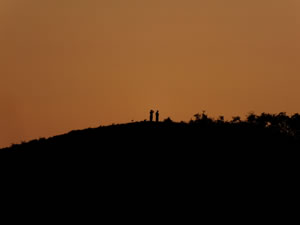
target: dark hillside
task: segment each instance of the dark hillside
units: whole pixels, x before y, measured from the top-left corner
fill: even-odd
[[[299,150],[299,139],[297,133],[299,122],[299,116],[288,117],[284,114],[273,115],[263,114],[261,116],[249,115],[247,121],[241,121],[238,117],[229,122],[222,120],[215,120],[208,118],[204,113],[195,115],[195,119],[187,123],[176,123],[169,120],[162,122],[140,122],[125,124],[107,126],[76,131],[46,139],[35,140],[8,148],[0,151],[1,154],[10,153],[26,156],[33,158],[56,159],[63,159],[74,158],[90,160],[100,160],[108,157],[115,160],[128,161],[134,161],[135,159],[156,160],[164,158],[169,159],[173,158],[183,160],[186,158],[189,160],[201,160],[205,156],[224,157],[230,160],[240,156],[245,159],[276,156],[278,154],[292,154]]]
[[[264,199],[271,204],[275,201],[274,197],[282,190],[291,189],[296,181],[295,175],[299,169],[298,162],[299,140],[296,135],[278,122],[271,126],[261,125],[261,122],[212,120],[203,116],[188,123],[175,123],[169,120],[162,122],[141,122],[109,126],[83,130],[73,131],[67,134],[46,139],[34,140],[20,145],[16,145],[0,151],[1,156],[10,162],[9,171],[17,170],[12,177],[19,182],[17,189],[27,183],[43,183],[47,194],[55,190],[56,196],[63,196],[67,195],[70,201],[89,201],[94,199],[98,202],[105,202],[105,207],[114,207],[114,202],[121,204],[122,210],[127,207],[128,203],[135,202],[137,211],[143,215],[143,209],[139,205],[149,207],[153,205],[163,211],[165,206],[157,204],[164,201],[171,207],[183,207],[187,203],[191,208],[193,200],[198,202],[208,209],[215,206],[215,202],[221,203],[222,211],[227,210],[227,204],[242,204],[248,207]],[[34,181],[30,179],[33,175]]]
[[[92,128],[84,130],[73,131],[67,134],[44,139],[35,140],[8,148],[1,150],[1,153],[7,152],[44,155],[49,154],[67,155],[70,154],[99,154],[113,152],[149,151],[154,152],[195,151],[203,152],[208,151],[227,151],[231,149],[242,151],[250,150],[253,151],[262,150],[269,151],[274,150],[295,149],[298,147],[299,141],[296,137],[283,133],[278,130],[258,127],[242,122],[237,124],[227,123],[220,124],[214,123],[209,124],[161,122],[157,123],[144,122],[108,126],[106,127]]]

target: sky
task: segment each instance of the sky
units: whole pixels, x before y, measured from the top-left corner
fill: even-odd
[[[244,116],[250,112],[260,113],[265,112],[273,113],[286,112],[291,115],[300,111],[300,0],[126,0],[0,0],[0,147],[33,139],[61,134],[72,130],[147,119],[150,109],[159,110],[162,119],[169,117],[176,121],[189,121],[195,114],[204,110],[213,118],[223,114],[228,120],[237,115]]]

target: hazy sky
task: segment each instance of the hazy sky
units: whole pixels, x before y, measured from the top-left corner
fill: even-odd
[[[300,0],[294,0],[49,0],[0,0],[0,147],[25,140],[64,133],[71,130],[146,119],[151,108],[160,110],[162,118],[170,117],[175,120],[190,120],[195,113],[205,110],[212,116],[225,115],[226,120],[235,115],[245,116],[249,111],[275,113],[284,111],[290,114],[300,111]]]

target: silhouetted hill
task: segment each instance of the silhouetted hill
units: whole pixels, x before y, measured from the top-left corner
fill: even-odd
[[[292,160],[296,160],[300,145],[299,131],[300,127],[300,115],[296,114],[290,117],[283,113],[275,115],[263,113],[259,116],[250,113],[244,122],[239,117],[235,117],[230,121],[226,121],[221,117],[217,120],[211,119],[204,113],[195,115],[195,119],[188,123],[184,122],[178,123],[168,119],[163,122],[139,122],[99,127],[75,131],[62,135],[44,139],[35,140],[8,148],[0,150],[0,154],[13,154],[24,162],[38,162],[42,165],[53,164],[65,166],[81,166],[85,168],[102,166],[106,165],[113,168],[127,168],[133,166],[133,168],[151,168],[170,167],[177,168],[181,166],[185,168],[201,166],[206,169],[206,165],[213,170],[217,168],[242,167],[250,170],[255,164],[257,168],[271,165],[276,166],[280,165],[293,166]]]
[[[1,154],[12,153],[25,156],[40,157],[47,159],[54,158],[68,158],[77,157],[89,159],[101,159],[107,157],[123,158],[129,160],[141,157],[148,160],[162,158],[177,158],[186,157],[190,160],[197,159],[201,156],[206,156],[225,157],[230,160],[231,154],[235,157],[239,156],[251,158],[252,155],[265,156],[270,156],[278,153],[282,154],[288,151],[298,151],[300,144],[297,134],[300,119],[295,117],[293,123],[295,130],[288,122],[287,118],[292,119],[284,114],[273,115],[273,117],[266,117],[270,114],[262,114],[261,116],[249,115],[247,121],[241,121],[238,117],[229,122],[224,121],[223,119],[215,120],[209,118],[204,113],[201,115],[196,113],[195,118],[188,123],[183,122],[177,123],[167,120],[163,122],[138,122],[126,124],[114,125],[75,131],[66,134],[45,139],[34,140],[32,141],[1,150]]]
[[[107,126],[75,131],[66,134],[45,139],[35,140],[8,148],[0,151],[1,156],[11,163],[6,170],[16,170],[13,176],[14,180],[22,180],[15,188],[22,187],[29,182],[43,184],[47,189],[46,195],[54,190],[55,195],[67,198],[69,202],[79,201],[88,202],[92,200],[96,203],[104,203],[106,209],[121,207],[118,211],[129,210],[128,205],[135,204],[135,212],[148,218],[152,211],[145,211],[143,207],[165,211],[164,205],[168,205],[169,210],[192,211],[196,203],[201,203],[204,208],[204,213],[213,216],[217,205],[222,216],[228,215],[227,210],[228,204],[236,204],[235,212],[243,215],[244,207],[254,207],[264,211],[264,205],[258,204],[262,199],[272,206],[278,199],[278,193],[285,189],[284,194],[288,194],[296,181],[294,174],[299,170],[298,162],[299,140],[289,124],[287,120],[274,120],[271,124],[256,117],[251,116],[245,121],[240,121],[238,117],[227,123],[222,118],[215,120],[209,119],[205,114],[196,115],[196,119],[186,123],[176,123],[169,120],[162,122],[140,122]],[[34,176],[34,180],[29,180],[30,176]]]
[[[95,128],[91,128],[84,130],[72,131],[66,134],[45,139],[43,138],[25,143],[10,146],[12,147],[1,150],[1,153],[7,152],[27,154],[47,155],[50,154],[67,155],[72,154],[103,154],[111,152],[129,152],[133,151],[148,152],[200,151],[198,152],[205,152],[209,150],[214,151],[224,151],[228,152],[231,149],[243,151],[272,150],[297,149],[299,146],[299,140],[293,136],[281,132],[277,130],[259,127],[246,123],[215,123],[207,124],[197,123],[151,122],[139,122],[134,123],[106,126]]]

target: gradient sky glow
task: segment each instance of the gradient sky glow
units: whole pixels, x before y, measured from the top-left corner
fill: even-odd
[[[0,147],[8,146],[12,143],[64,133],[71,130],[147,119],[150,108],[161,110],[161,118],[170,117],[174,120],[188,121],[196,113],[205,110],[211,116],[225,115],[226,120],[235,115],[245,116],[249,111],[277,113],[284,111],[290,114],[300,112],[300,0],[124,0],[0,0]]]

